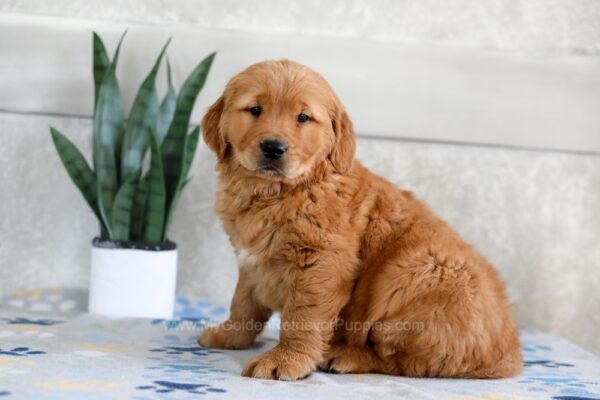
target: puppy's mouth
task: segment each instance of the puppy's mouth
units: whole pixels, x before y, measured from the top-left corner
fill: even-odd
[[[286,175],[284,170],[278,165],[274,163],[264,163],[260,165],[259,165],[256,171],[263,175],[274,177],[285,177]]]

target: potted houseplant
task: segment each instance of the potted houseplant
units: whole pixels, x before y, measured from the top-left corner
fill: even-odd
[[[99,221],[100,233],[92,242],[89,312],[116,317],[144,317],[171,318],[174,304],[177,260],[177,248],[167,235],[181,193],[189,180],[188,176],[199,138],[199,127],[188,130],[193,105],[207,78],[215,53],[211,54],[198,64],[185,81],[177,96],[172,84],[170,67],[167,59],[168,92],[160,103],[156,92],[155,80],[169,42],[164,46],[152,68],[140,87],[127,119],[124,114],[123,102],[116,74],[119,52],[124,35],[120,39],[111,62],[100,36],[93,33],[94,112],[93,119],[93,169],[74,145],[56,129],[50,128],[52,138],[64,167]]]

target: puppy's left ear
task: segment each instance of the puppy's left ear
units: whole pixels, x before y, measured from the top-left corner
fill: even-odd
[[[335,135],[335,139],[332,150],[329,156],[330,161],[336,170],[340,173],[345,173],[351,169],[354,159],[356,146],[354,130],[352,123],[346,111],[342,109],[333,119],[332,124]]]
[[[220,121],[221,115],[224,109],[224,99],[222,95],[208,110],[202,120],[202,128],[204,141],[215,153],[219,161],[220,162],[224,161],[227,149],[227,145],[224,137],[220,129]]]

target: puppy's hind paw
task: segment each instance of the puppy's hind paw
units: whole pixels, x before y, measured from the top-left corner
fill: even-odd
[[[322,371],[330,373],[366,373],[376,371],[380,369],[376,357],[372,354],[372,350],[352,347],[344,345],[334,345],[324,354],[323,361],[318,364],[318,368]]]

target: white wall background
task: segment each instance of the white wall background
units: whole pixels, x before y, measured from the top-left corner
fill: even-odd
[[[65,0],[3,0],[0,11],[47,15],[81,17],[127,22],[156,23],[183,23],[205,28],[259,32],[277,32],[360,38],[370,38],[375,40],[426,43],[506,50],[528,55],[550,53],[600,54],[600,8],[597,0],[348,0],[264,0],[250,1],[228,0],[88,0],[84,2]]]
[[[418,195],[495,263],[508,284],[521,325],[559,333],[600,354],[600,289],[600,154],[593,152],[586,154],[407,140],[374,139],[368,131],[360,131],[358,155],[368,166]],[[70,18],[83,21],[102,20],[111,25],[118,21],[134,29],[185,27],[242,33],[319,35],[327,38],[338,37],[388,46],[402,46],[411,54],[420,54],[422,47],[441,46],[439,51],[467,57],[485,55],[501,64],[510,59],[513,67],[499,69],[501,77],[522,73],[521,65],[533,62],[544,72],[544,65],[563,60],[570,77],[578,71],[591,81],[580,89],[593,100],[599,85],[588,67],[600,61],[600,2],[596,0],[498,0],[340,1],[230,1],[90,0],[85,2],[4,0],[0,5],[3,22],[29,16]],[[96,233],[96,223],[60,165],[49,138],[48,125],[56,126],[83,148],[90,150],[91,121],[64,111],[20,108],[22,93],[1,91],[0,135],[0,296],[16,290],[58,285],[87,286],[90,238]],[[238,273],[232,251],[212,212],[216,178],[213,170],[214,158],[202,144],[193,169],[194,178],[183,197],[171,235],[182,248],[178,290],[229,301]],[[217,74],[199,101],[198,114],[213,100],[227,78]],[[2,34],[9,31],[8,23],[0,26],[0,54],[16,54],[16,39]],[[0,58],[0,67],[20,65],[29,75],[42,70],[46,65]],[[71,59],[68,46],[56,42],[55,62],[68,63]],[[508,133],[515,124],[509,113],[493,126]],[[532,125],[530,134],[539,141],[552,141],[545,130]],[[41,94],[54,83],[41,81],[33,88],[23,84],[23,90]],[[68,76],[55,77],[64,80],[65,96],[80,92],[79,85],[69,86]],[[375,91],[368,100],[375,104],[388,102],[385,91]],[[123,65],[135,65],[133,46],[123,53]],[[343,100],[353,105],[356,100],[347,87],[338,88]],[[240,69],[226,63],[236,63],[235,54],[222,59],[221,69]],[[486,135],[471,125],[464,122],[464,130],[473,135]],[[14,87],[5,74],[0,74],[0,87]],[[357,109],[353,114],[358,127],[365,116]],[[171,55],[181,61],[186,58],[183,51]],[[440,127],[423,125],[424,140],[428,130]],[[572,93],[568,79],[563,93]],[[403,120],[392,122],[402,130]],[[444,64],[443,74],[453,64]],[[587,143],[583,137],[579,149]]]

